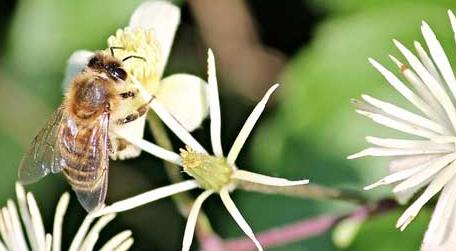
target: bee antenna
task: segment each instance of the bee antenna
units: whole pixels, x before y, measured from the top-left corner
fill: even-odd
[[[114,56],[114,50],[118,49],[123,50],[126,48],[119,46],[111,46],[110,48],[109,46],[110,53],[111,51],[111,56]]]
[[[145,58],[140,56],[133,55],[129,55],[131,56],[128,56],[123,59],[122,58],[122,62],[124,62],[129,59],[133,58],[140,59],[146,62],[147,62]]]

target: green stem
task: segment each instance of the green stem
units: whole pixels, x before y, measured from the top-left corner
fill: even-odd
[[[149,112],[147,118],[149,123],[149,127],[155,140],[157,144],[165,149],[173,151],[172,145],[165,128],[160,120],[154,112]],[[180,193],[172,196],[172,198],[178,208],[180,212],[184,217],[188,217],[189,213],[194,201],[192,197],[187,193]],[[209,220],[206,214],[201,210],[199,213],[196,227],[198,232],[199,232],[203,235],[211,235],[215,234],[212,228]],[[183,181],[180,167],[170,162],[164,161],[164,166],[168,176],[170,180],[174,183]]]

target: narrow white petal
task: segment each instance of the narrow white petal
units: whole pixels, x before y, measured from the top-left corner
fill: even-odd
[[[182,247],[182,251],[186,251],[190,250],[191,245],[193,238],[195,228],[198,215],[201,207],[203,203],[210,195],[214,193],[214,191],[208,190],[206,190],[197,197],[192,206],[188,217],[184,233],[183,243]]]
[[[137,27],[145,29],[154,29],[154,37],[157,41],[160,47],[161,57],[160,63],[162,64],[160,74],[161,75],[167,62],[173,42],[176,31],[180,21],[180,9],[171,3],[166,1],[145,1],[137,8],[131,17],[129,25],[131,27]]]
[[[92,217],[97,217],[103,215],[111,213],[120,212],[128,210],[163,198],[182,192],[190,190],[198,187],[198,183],[194,180],[188,180],[182,182],[158,188],[152,190],[129,198],[112,204],[96,211],[92,213]]]
[[[379,186],[390,184],[406,179],[412,176],[427,167],[427,162],[426,164],[407,169],[397,172],[391,174],[374,183],[363,188],[365,190],[369,190]]]
[[[430,222],[423,241],[423,245],[429,246],[433,243],[440,244],[443,240],[446,234],[448,234],[447,231],[454,224],[451,218],[454,217],[454,213],[456,206],[456,200],[454,199],[456,195],[456,179],[452,179],[449,184],[445,186],[440,195],[438,201],[436,205]]]
[[[90,59],[94,54],[95,53],[90,51],[84,50],[76,50],[70,57],[67,61],[65,76],[63,82],[63,90],[66,92],[70,86],[75,76],[82,72],[82,71],[87,65]]]
[[[56,208],[54,219],[53,228],[53,232],[52,236],[53,236],[52,250],[55,251],[60,251],[61,249],[62,229],[63,223],[63,219],[67,209],[69,202],[70,197],[68,193],[64,193],[59,200],[59,201]]]
[[[121,243],[118,247],[113,250],[115,251],[124,251],[129,250],[131,246],[132,246],[134,242],[133,238],[130,238]]]
[[[438,124],[433,121],[411,112],[392,104],[375,98],[368,95],[362,95],[362,98],[368,103],[374,106],[388,114],[400,119],[430,130],[440,134],[444,134],[446,132],[445,128]]]
[[[45,249],[46,242],[45,238],[45,232],[43,223],[39,209],[33,194],[29,193],[27,193],[27,200],[31,217],[32,224],[35,236],[36,236],[37,242],[40,251]]]
[[[160,104],[157,99],[153,97],[147,92],[142,84],[138,80],[131,76],[132,81],[136,86],[145,100],[152,100],[150,106],[154,111],[157,115],[177,137],[194,150],[203,153],[207,153],[207,152],[182,125],[173,118]]]
[[[304,185],[309,183],[309,180],[305,179],[306,180],[291,181],[287,179],[268,176],[256,173],[243,170],[237,170],[233,173],[232,178],[260,184],[272,186],[291,186]]]
[[[426,22],[423,22],[421,28],[422,33],[424,37],[430,51],[431,55],[435,62],[439,70],[452,93],[454,98],[456,98],[456,80],[452,68],[448,59],[440,43],[437,39],[435,34]]]
[[[456,34],[456,18],[454,14],[451,10],[448,10],[448,13],[450,20],[451,25],[454,33]]]
[[[440,103],[436,99],[432,93],[428,88],[416,74],[407,66],[398,60],[398,59],[391,55],[388,55],[397,66],[400,70],[409,83],[413,85],[415,89],[418,93],[423,99],[427,105],[429,105],[431,110],[420,110],[424,113],[430,118],[435,121],[436,121],[445,126],[446,129],[451,128],[451,126]]]
[[[8,250],[12,250],[14,251],[15,246],[11,246],[14,244],[14,241],[11,239],[12,237],[8,231],[5,220],[3,214],[0,210],[0,233],[2,238],[6,245]]]
[[[170,162],[178,165],[182,165],[182,158],[177,154],[171,151],[165,149],[161,147],[150,142],[140,138],[132,137],[131,135],[122,133],[123,132],[116,132],[117,136],[118,136],[124,139],[146,152],[157,157]]]
[[[396,227],[400,228],[402,232],[407,226],[416,216],[422,207],[436,194],[448,183],[448,181],[454,177],[456,173],[456,163],[452,163],[452,164],[443,170],[438,174],[436,176],[420,197],[409,207],[407,209],[402,215],[397,222]]]
[[[16,239],[16,238],[12,229],[12,225],[11,220],[9,216],[8,210],[6,208],[2,208],[0,211],[0,232],[7,245],[9,249],[13,251],[20,250],[17,244]]]
[[[98,240],[100,231],[110,222],[115,218],[115,214],[107,214],[109,215],[105,215],[98,220],[87,234],[87,235],[82,243],[79,251],[92,251],[94,246],[95,246],[96,241]]]
[[[414,167],[428,162],[434,159],[439,158],[443,156],[443,154],[434,154],[430,155],[423,155],[407,156],[394,158],[389,164],[388,169],[390,173],[393,173]]]
[[[210,115],[211,122],[210,124],[210,128],[211,142],[214,154],[219,157],[223,156],[223,151],[221,143],[221,118],[219,98],[218,87],[217,82],[215,61],[213,53],[210,48],[208,51],[208,88],[209,94],[208,92]]]
[[[45,240],[46,246],[45,250],[47,251],[51,251],[52,245],[52,239],[53,239],[51,234],[46,234]]]
[[[0,240],[0,251],[8,251],[4,243]]]
[[[432,108],[417,95],[413,92],[398,78],[392,73],[372,58],[369,58],[369,62],[380,72],[392,87],[396,89],[399,93],[420,110],[425,114],[430,115],[434,114],[435,117],[435,113]]]
[[[426,68],[433,76],[438,82],[440,84],[443,86],[443,80],[438,70],[434,64],[432,60],[428,55],[424,48],[422,46],[418,41],[414,41],[414,45],[419,57],[421,60],[421,61]]]
[[[401,139],[381,138],[377,137],[367,136],[366,141],[372,144],[383,147],[390,148],[413,149],[428,149],[448,151],[455,151],[454,145],[450,144],[442,144],[434,142],[427,140],[407,140]]]
[[[78,230],[68,250],[71,251],[79,251],[83,240],[87,233],[89,229],[91,224],[95,219],[95,217],[92,217],[91,214],[88,214],[83,221]]]
[[[107,242],[103,245],[103,247],[98,251],[109,251],[113,250],[120,245],[125,241],[131,237],[132,233],[130,230],[126,230],[119,233],[113,237]]]
[[[433,132],[419,127],[419,126],[404,122],[400,120],[396,119],[383,115],[369,112],[360,110],[356,110],[356,112],[367,117],[371,119],[375,122],[382,125],[413,135],[422,136],[420,137],[429,138],[434,138],[439,136],[439,135]]]
[[[26,193],[23,186],[19,183],[16,183],[16,191],[17,199],[19,207],[20,215],[28,237],[31,247],[32,250],[37,250],[39,249],[38,242],[34,233],[34,231],[30,214],[26,197]]]
[[[185,127],[187,131],[192,131],[198,128],[207,116],[209,112],[207,84],[205,81],[198,77],[188,74],[175,74],[163,79],[160,83],[160,87],[157,94],[157,98],[162,106],[181,124]]]
[[[263,251],[263,249],[260,243],[256,238],[253,231],[248,224],[241,214],[232,200],[226,187],[220,190],[220,196],[223,203],[230,214],[236,222],[238,225],[243,231],[254,243],[259,251]]]
[[[14,205],[13,201],[9,200],[8,199],[7,206],[9,217],[11,221],[12,227],[16,241],[16,243],[20,250],[28,250],[28,247],[26,243],[26,239],[25,239],[18,213],[15,205]]]
[[[229,164],[233,164],[237,158],[246,140],[250,134],[257,121],[261,115],[269,99],[272,94],[279,86],[279,84],[276,84],[269,88],[269,89],[261,100],[256,106],[245,122],[233,144],[229,152],[227,157],[227,161]]]
[[[369,156],[397,156],[416,155],[429,154],[442,153],[446,153],[453,152],[450,150],[428,149],[407,149],[385,148],[375,147],[371,147],[354,154],[347,157],[347,159],[354,159]]]
[[[401,52],[407,60],[411,66],[420,77],[439,102],[440,102],[446,113],[452,125],[454,130],[456,127],[456,110],[452,103],[452,102],[446,92],[434,78],[427,70],[415,55],[409,51],[406,47],[396,40],[394,40],[395,45]]]
[[[410,189],[411,188],[417,186],[430,178],[456,159],[456,154],[453,153],[432,161],[427,167],[415,175],[397,185],[398,186],[394,187],[393,192],[399,192]]]

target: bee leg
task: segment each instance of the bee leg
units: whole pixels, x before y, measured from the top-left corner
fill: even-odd
[[[118,94],[120,95],[122,99],[135,98],[137,93],[138,93],[138,90],[134,90],[136,91],[128,91]]]
[[[121,125],[124,124],[131,122],[142,116],[146,113],[148,109],[148,105],[151,103],[154,98],[153,96],[148,102],[142,105],[134,112],[130,114],[123,118],[117,120],[117,124]]]

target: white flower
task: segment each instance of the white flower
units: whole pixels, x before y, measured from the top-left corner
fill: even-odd
[[[13,200],[8,200],[7,205],[0,210],[0,251],[28,251],[26,250],[43,251],[47,250],[57,251],[61,250],[62,228],[64,215],[67,209],[70,197],[68,193],[64,193],[61,197],[56,208],[52,234],[46,233],[44,227],[39,209],[34,197],[30,192],[26,194],[24,189],[18,182],[16,185],[16,191],[19,208],[19,214]],[[69,251],[89,251],[93,249],[98,239],[99,233],[110,221],[114,219],[115,214],[108,214],[101,218],[90,228],[91,223],[96,219],[89,215],[84,220],[70,245]],[[127,230],[118,234],[109,240],[99,251],[122,250],[127,250],[133,245],[133,239],[131,236],[131,231]],[[25,228],[25,235],[22,227],[22,223]]]
[[[197,216],[204,201],[212,194],[218,194],[226,208],[239,226],[249,238],[251,238],[259,250],[263,250],[252,230],[236,207],[229,194],[236,188],[237,182],[240,180],[273,186],[291,186],[307,184],[309,180],[291,181],[280,178],[272,177],[238,169],[235,162],[241,149],[259,117],[263,111],[270,96],[278,86],[277,84],[271,87],[254,109],[242,128],[226,157],[223,153],[220,134],[221,130],[221,123],[219,99],[216,78],[214,56],[209,50],[208,69],[208,75],[209,105],[211,122],[210,127],[211,142],[214,155],[209,155],[205,149],[175,120],[166,111],[157,100],[153,100],[150,105],[160,118],[187,146],[186,150],[181,149],[181,155],[166,150],[144,140],[132,137],[127,134],[118,134],[123,138],[144,150],[160,158],[182,166],[185,172],[194,178],[189,180],[159,188],[150,191],[113,204],[94,212],[96,216],[123,211],[163,198],[182,192],[200,187],[205,190],[198,196],[193,205],[188,218],[185,230],[182,250],[189,250],[192,242]],[[137,83],[146,100],[150,99],[148,92]]]
[[[162,79],[163,74],[170,52],[174,38],[180,19],[180,11],[178,7],[166,1],[153,0],[142,3],[133,13],[128,27],[117,30],[116,34],[108,38],[108,47],[104,53],[112,53],[121,60],[131,56],[139,56],[146,60],[134,59],[126,60],[123,64],[129,75],[141,82],[149,94],[154,95],[173,117],[189,131],[196,129],[208,113],[208,105],[205,99],[206,95],[206,85],[205,81],[195,76],[187,74],[174,74]],[[87,64],[89,59],[95,53],[83,50],[74,52],[69,59],[64,83],[65,87],[69,85],[76,74],[80,73]],[[146,116],[145,115],[129,123],[121,125],[110,123],[110,132],[121,131],[139,139],[143,137]],[[135,157],[140,154],[140,149],[127,143],[125,147],[116,151],[111,157],[122,159]],[[146,102],[142,98],[130,99],[122,108],[122,111],[115,111],[120,116],[126,116]],[[111,135],[111,143],[115,147],[119,145],[124,145],[124,142],[120,143]],[[127,80],[127,84],[134,88],[134,84]]]
[[[396,139],[372,137],[366,137],[366,140],[375,146],[348,157],[349,159],[367,156],[391,156],[395,158],[390,162],[389,175],[364,189],[369,189],[382,185],[393,184],[393,191],[401,203],[405,203],[417,192],[422,188],[426,187],[420,196],[412,203],[398,220],[396,226],[402,230],[413,220],[420,210],[434,195],[441,192],[430,223],[423,241],[422,250],[454,250],[456,246],[456,205],[456,110],[455,106],[456,98],[456,80],[449,61],[442,47],[428,24],[423,22],[421,28],[422,33],[430,53],[430,57],[419,42],[414,42],[418,57],[399,42],[394,40],[396,46],[408,62],[408,66],[392,56],[390,57],[413,88],[413,90],[406,86],[402,81],[373,59],[368,59],[371,63],[405,99],[415,106],[419,112],[411,112],[393,104],[382,101],[367,95],[362,95],[363,101],[353,101],[357,107],[357,112],[380,124],[414,136],[419,139]],[[448,11],[453,31],[456,32],[456,19],[452,12]]]

